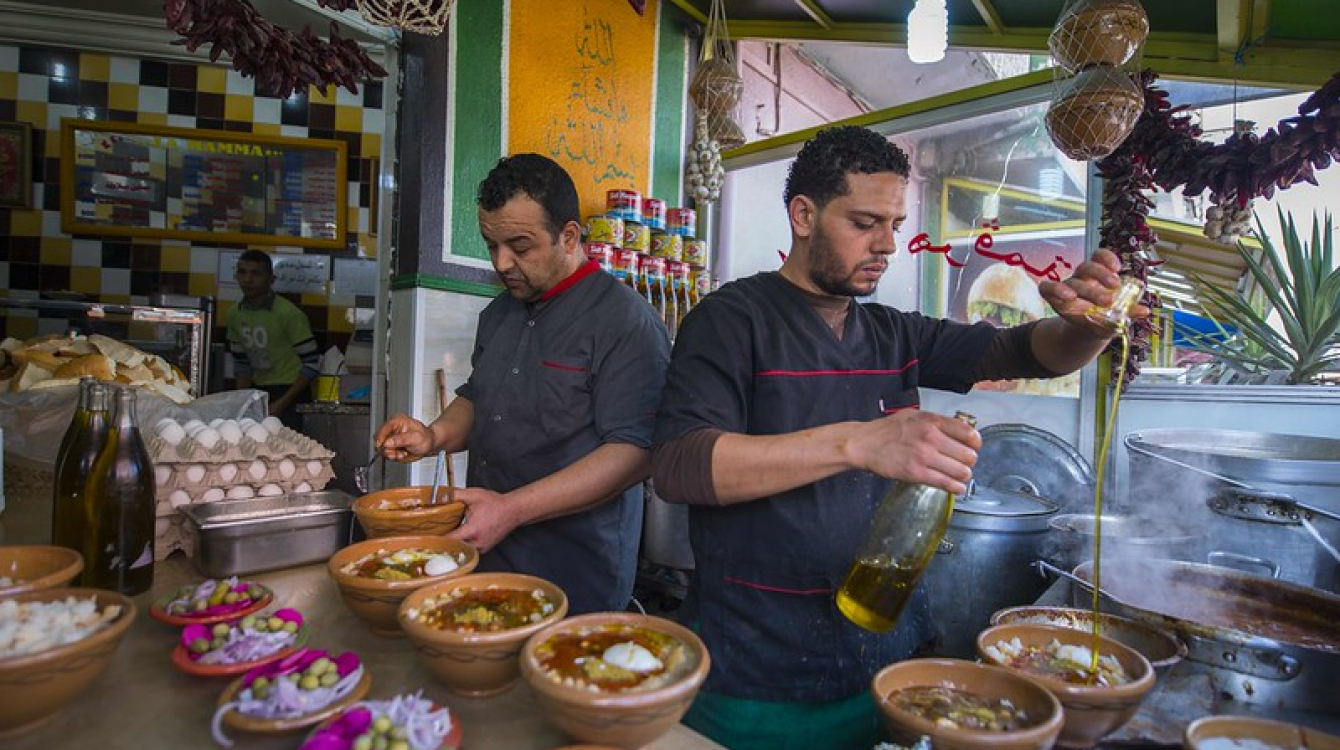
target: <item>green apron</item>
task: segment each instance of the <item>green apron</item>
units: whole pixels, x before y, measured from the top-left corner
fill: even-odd
[[[732,750],[871,750],[883,737],[877,706],[867,692],[849,698],[825,703],[779,703],[739,699],[701,691],[683,721],[687,726]]]

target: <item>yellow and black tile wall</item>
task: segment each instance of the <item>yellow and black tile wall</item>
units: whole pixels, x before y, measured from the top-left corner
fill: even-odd
[[[348,231],[345,248],[337,250],[255,246],[266,251],[329,255],[332,259],[376,256],[374,193],[384,125],[381,81],[361,85],[357,94],[331,86],[324,95],[315,87],[284,100],[256,94],[253,80],[221,66],[142,59],[48,47],[0,44],[0,122],[28,122],[32,128],[32,209],[0,208],[0,298],[31,299],[75,293],[105,303],[143,303],[155,292],[214,297],[218,300],[215,341],[220,343],[227,314],[240,295],[230,278],[218,279],[218,250],[243,246],[150,239],[71,236],[60,231],[60,125],[62,117],[341,140],[348,144]],[[346,346],[352,327],[345,316],[348,308],[373,306],[370,296],[303,294],[288,296],[306,312],[322,346]],[[26,311],[0,310],[0,334],[25,339],[60,321],[40,320]]]

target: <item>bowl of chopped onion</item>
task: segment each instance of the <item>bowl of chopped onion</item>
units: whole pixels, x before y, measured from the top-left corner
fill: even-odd
[[[187,674],[211,677],[225,677],[243,674],[253,669],[284,658],[302,649],[311,634],[298,611],[291,609],[280,609],[271,614],[247,615],[237,620],[209,625],[193,624],[183,628],[178,644],[172,653],[172,663]]]
[[[362,701],[349,706],[337,715],[326,720],[308,735],[300,750],[357,750],[376,747],[403,747],[409,750],[456,750],[461,747],[463,732],[460,724],[448,708],[432,703],[419,692],[381,701]]]
[[[136,614],[136,607],[131,599],[118,593],[94,589],[58,588],[14,594],[0,601],[0,739],[22,733],[55,718],[61,709],[89,687],[107,668]]]
[[[936,750],[1046,750],[1054,745],[1061,730],[1063,718],[1060,702],[1042,684],[1020,673],[1003,668],[954,659],[911,659],[889,665],[876,674],[872,681],[871,690],[891,737],[899,744],[910,746],[923,736],[929,736]]]
[[[0,547],[0,597],[29,591],[68,586],[82,570],[84,566],[82,555],[75,550],[53,545],[10,545]]]
[[[375,634],[390,637],[404,637],[397,615],[400,605],[410,593],[427,585],[459,577],[471,572],[478,563],[478,552],[467,543],[441,536],[406,536],[373,539],[351,545],[334,554],[328,562],[328,573],[339,589],[342,599],[352,613],[365,622]]]
[[[1155,685],[1155,674],[1150,662],[1137,651],[1112,639],[1076,629],[1029,623],[995,625],[983,631],[977,637],[978,654],[986,663],[1021,672],[1038,681],[1057,697],[1064,709],[1064,721],[1057,744],[1064,747],[1079,748],[1090,747],[1125,724],[1137,711],[1141,703]]]
[[[673,727],[686,714],[710,668],[710,658],[704,644],[691,630],[664,618],[634,613],[603,612],[580,615],[556,622],[535,633],[523,646],[520,662],[523,677],[531,689],[542,717],[580,742],[636,749],[648,745]]]
[[[335,656],[320,650],[304,649],[279,660],[251,670],[230,684],[220,697],[212,726],[215,741],[225,747],[232,744],[224,728],[250,732],[286,732],[314,725],[363,698],[371,687],[371,675],[355,654],[348,652]]]
[[[411,486],[383,490],[363,495],[354,501],[351,508],[369,538],[412,535],[440,535],[449,533],[458,527],[464,514],[465,506],[461,501],[449,501],[451,487],[439,487],[436,502],[429,502],[432,486]]]
[[[1276,720],[1242,716],[1221,715],[1203,717],[1192,722],[1184,729],[1183,750],[1340,750],[1340,737],[1299,725]]]
[[[399,615],[400,624],[415,646],[418,656],[435,676],[453,693],[474,697],[498,694],[510,688],[520,677],[518,655],[526,639],[543,627],[565,617],[568,607],[567,597],[558,586],[541,578],[515,573],[491,572],[472,574],[426,586],[410,594],[401,605]]]

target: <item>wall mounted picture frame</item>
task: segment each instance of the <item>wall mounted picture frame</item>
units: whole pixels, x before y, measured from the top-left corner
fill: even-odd
[[[61,229],[73,235],[147,237],[228,243],[331,248],[345,248],[347,225],[347,146],[344,141],[259,135],[237,132],[70,119],[64,119],[61,131]]]
[[[26,122],[0,122],[0,207],[8,208],[27,209],[31,208],[32,179],[32,140],[31,125]]]

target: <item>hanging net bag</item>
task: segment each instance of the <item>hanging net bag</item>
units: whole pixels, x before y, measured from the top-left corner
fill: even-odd
[[[689,95],[700,116],[706,115],[709,136],[724,150],[745,144],[745,136],[737,121],[736,113],[744,84],[737,70],[732,46],[729,39],[722,0],[713,0],[702,48],[701,58],[689,87]]]
[[[445,28],[454,0],[358,0],[357,5],[359,11],[367,21],[373,24],[431,36],[438,36]]]

